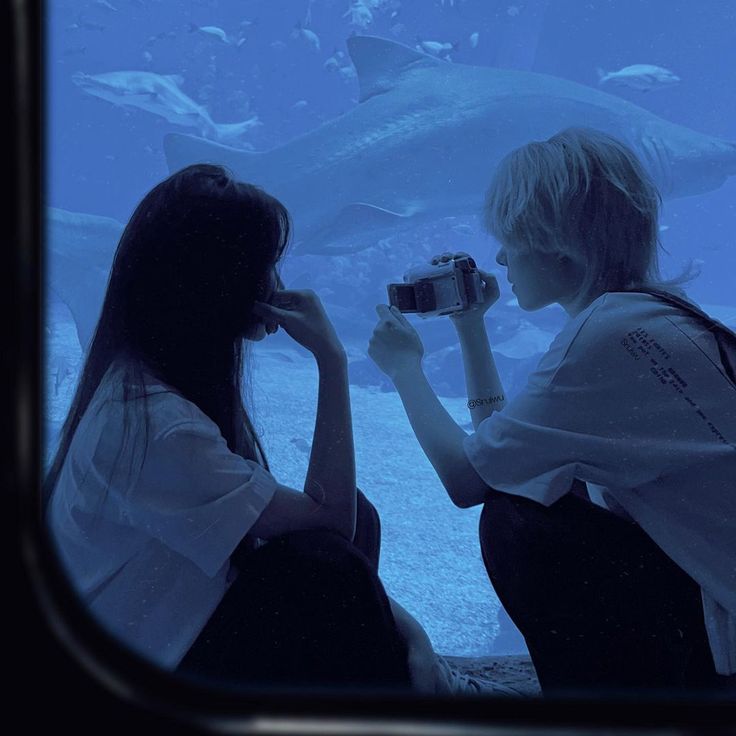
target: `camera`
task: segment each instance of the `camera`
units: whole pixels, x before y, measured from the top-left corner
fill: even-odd
[[[481,277],[474,260],[467,255],[434,265],[425,265],[413,268],[404,275],[404,283],[391,283],[387,285],[389,304],[396,307],[403,313],[415,313],[424,318],[445,315],[464,310],[483,301],[483,290]]]

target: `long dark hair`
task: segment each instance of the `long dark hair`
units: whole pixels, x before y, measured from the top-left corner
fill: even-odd
[[[198,164],[182,169],[154,187],[139,204],[123,232],[116,251],[98,324],[87,352],[71,406],[61,431],[58,447],[43,487],[41,509],[45,510],[80,421],[106,372],[116,359],[122,359],[121,389],[124,402],[127,435],[129,412],[142,413],[148,426],[144,371],[177,390],[217,424],[231,451],[269,467],[243,402],[245,353],[244,336],[259,323],[252,310],[255,301],[265,297],[271,273],[287,246],[291,228],[288,212],[279,201],[255,186],[235,180],[229,171],[221,166]]]

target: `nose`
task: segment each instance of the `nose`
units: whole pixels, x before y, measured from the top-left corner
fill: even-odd
[[[502,246],[498,251],[495,259],[498,264],[502,266],[507,266],[505,249]]]

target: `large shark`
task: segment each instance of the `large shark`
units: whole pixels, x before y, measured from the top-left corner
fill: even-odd
[[[72,81],[85,92],[120,106],[136,107],[158,115],[175,124],[195,128],[206,138],[228,143],[237,143],[239,139],[253,127],[261,124],[255,115],[240,123],[214,123],[206,108],[196,103],[182,91],[183,78],[179,75],[163,75],[142,71],[117,71],[95,75],[89,75],[78,71],[72,77]]]
[[[664,120],[625,100],[593,88],[546,74],[448,63],[393,41],[367,36],[354,36],[346,41],[360,84],[360,103],[349,112],[280,147],[264,152],[245,152],[187,135],[170,133],[163,144],[171,172],[198,161],[227,165],[239,178],[259,185],[283,201],[293,216],[295,227],[295,253],[334,254],[357,252],[382,238],[431,218],[478,213],[494,167],[512,149],[533,140],[544,140],[567,126],[586,126],[602,129],[631,144],[649,170],[665,198],[687,197],[715,189],[736,172],[736,145]]]
[[[47,261],[46,272],[47,284],[57,297],[65,303],[73,316],[81,349],[85,350],[90,340],[98,320],[116,247],[124,228],[123,224],[112,218],[49,207],[46,216],[46,247]]]

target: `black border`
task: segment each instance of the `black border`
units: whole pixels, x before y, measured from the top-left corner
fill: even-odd
[[[14,542],[11,595],[4,600],[11,617],[4,632],[11,645],[10,665],[4,672],[16,683],[10,699],[6,699],[5,717],[34,734],[42,726],[84,733],[131,734],[133,728],[160,733],[192,733],[223,730],[226,720],[238,732],[279,733],[441,733],[462,735],[493,732],[548,733],[657,731],[671,733],[736,734],[736,703],[728,702],[564,701],[457,700],[390,698],[262,692],[247,698],[203,690],[189,683],[179,683],[130,654],[97,628],[63,582],[55,557],[38,521],[38,489],[40,484],[42,385],[40,365],[42,356],[44,257],[42,224],[44,153],[44,0],[10,0],[0,4],[2,30],[7,36],[3,49],[9,108],[5,115],[11,120],[9,194],[5,200],[6,268],[0,268],[5,334],[8,400],[6,408],[9,461],[3,464],[3,485],[10,493],[11,538]]]

